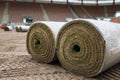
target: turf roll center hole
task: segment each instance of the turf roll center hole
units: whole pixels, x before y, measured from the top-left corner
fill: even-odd
[[[74,45],[72,49],[73,53],[79,53],[80,51],[80,46],[78,45]]]
[[[41,44],[40,40],[36,39],[34,41],[35,46],[40,46]]]

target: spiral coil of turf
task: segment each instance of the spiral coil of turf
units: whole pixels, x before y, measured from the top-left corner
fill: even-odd
[[[84,75],[84,76],[88,77],[92,77],[97,75],[109,68],[116,64],[120,62],[120,45],[119,47],[120,41],[120,24],[108,22],[103,21],[99,21],[90,19],[76,19],[64,25],[63,27],[59,32],[57,39],[57,48],[58,50],[57,55],[60,62],[64,68],[76,74]]]
[[[33,23],[28,31],[27,36],[26,43],[27,41],[27,49],[29,54],[31,54],[32,58],[39,62],[44,63],[49,63],[53,62],[56,58],[56,39],[58,32],[60,29],[65,23],[66,22],[56,22],[42,21],[38,21],[34,23]]]

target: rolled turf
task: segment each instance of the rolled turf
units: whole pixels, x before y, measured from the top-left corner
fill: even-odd
[[[12,31],[7,27],[6,28],[5,26],[4,31]]]
[[[4,31],[10,31],[14,28],[11,26],[6,26],[5,28],[4,26]]]
[[[20,27],[17,26],[15,30],[17,31],[15,32],[20,32]]]
[[[27,32],[29,30],[30,26],[21,26],[20,28],[20,32]]]
[[[53,62],[56,58],[56,39],[58,32],[60,29],[65,23],[66,22],[56,22],[42,21],[38,21],[34,23],[33,23],[28,31],[27,36],[27,41],[26,39],[27,45],[27,49],[29,54],[31,54],[32,58],[39,62],[44,63],[49,63]]]
[[[76,74],[83,75],[87,77],[92,77],[97,75],[109,68],[116,64],[120,62],[120,24],[110,22],[100,21],[89,19],[76,19],[64,25],[63,27],[59,32],[57,39],[57,48],[58,50],[57,55],[60,62],[64,68]]]

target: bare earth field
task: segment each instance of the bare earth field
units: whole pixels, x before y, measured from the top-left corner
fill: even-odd
[[[22,32],[24,33],[18,32],[14,31],[16,30],[6,32],[0,29],[0,80],[95,80],[95,78],[86,78],[82,76],[78,76],[71,73],[70,73],[64,69],[63,69],[59,63],[47,64],[43,64],[35,62],[37,61],[32,60],[31,56],[28,53],[26,47],[26,34],[28,33]],[[111,80],[114,80],[112,77],[111,78]],[[120,71],[120,66],[119,68],[119,73]],[[118,74],[118,78],[120,75],[120,74]],[[103,75],[101,76],[103,77],[105,76]],[[107,77],[106,79],[104,80],[107,80]],[[105,79],[103,78],[103,80]]]
[[[26,32],[20,33],[22,32],[16,32],[15,30],[11,31],[6,31],[6,32],[0,29],[0,80],[92,80],[94,79],[89,79],[82,76],[78,76],[68,72],[62,68],[60,64],[56,63],[52,64],[45,64],[37,63],[36,61],[32,60],[31,56],[27,53],[26,44]]]

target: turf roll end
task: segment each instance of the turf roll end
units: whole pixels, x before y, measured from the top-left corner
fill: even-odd
[[[105,50],[105,43],[104,39],[97,29],[93,25],[86,21],[82,20],[77,20],[70,22],[63,26],[63,27],[60,31],[58,37],[57,47],[58,49],[58,53],[57,55],[60,62],[64,68],[74,73],[79,75],[83,75],[87,77],[91,77],[97,75],[101,69],[101,68],[103,65]]]
[[[33,24],[30,28],[27,34],[27,49],[29,53],[30,55],[31,53],[32,58],[38,61],[39,62],[46,63],[50,63],[52,62],[55,55],[55,39],[53,34],[49,27],[43,23],[38,22],[38,23]]]

